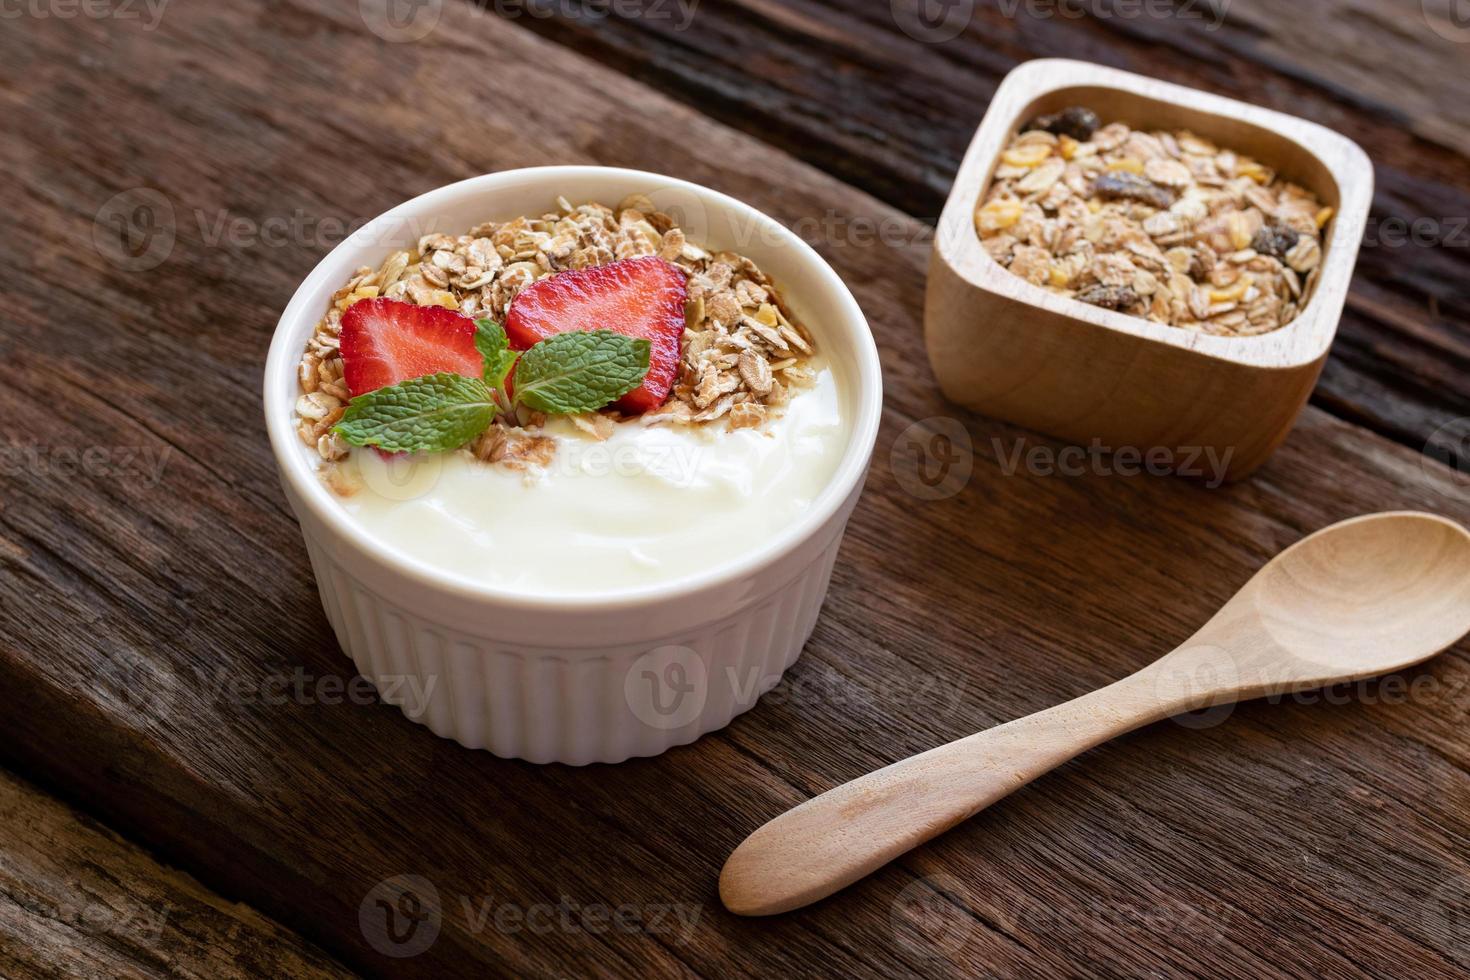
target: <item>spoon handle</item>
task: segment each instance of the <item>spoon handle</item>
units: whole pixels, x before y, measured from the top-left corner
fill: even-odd
[[[770,915],[798,908],[830,895],[952,827],[1079,754],[1110,739],[1175,713],[1182,700],[1162,692],[1153,675],[1157,664],[1121,681],[1072,701],[911,757],[835,788],[800,805],[760,827],[733,852],[720,875],[720,893],[725,906],[739,915]]]

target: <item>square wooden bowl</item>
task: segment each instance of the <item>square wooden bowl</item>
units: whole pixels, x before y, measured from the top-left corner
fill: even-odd
[[[1113,69],[1070,60],[1047,59],[1022,64],[1003,82],[963,161],[941,218],[931,261],[925,312],[926,343],[935,374],[947,398],[969,408],[1084,445],[1097,440],[1108,449],[1169,450],[1180,463],[1196,451],[1227,460],[1226,477],[1239,480],[1259,467],[1285,438],[1316,382],[1340,319],[1371,201],[1374,177],[1370,160],[1355,143],[1317,124],[1251,105]],[[1248,337],[1209,336],[1093,306],[1034,285],[1003,268],[983,249],[973,217],[1008,143],[1029,119],[1073,105],[1088,106],[1106,123],[1119,120],[1139,129],[1187,130],[1256,159],[1312,192],[1336,213],[1324,240],[1323,267],[1314,294],[1295,321],[1272,333]]]

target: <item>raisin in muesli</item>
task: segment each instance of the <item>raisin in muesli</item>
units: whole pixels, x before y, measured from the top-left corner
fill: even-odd
[[[1130,200],[1149,205],[1161,210],[1169,208],[1175,200],[1175,193],[1171,190],[1154,183],[1145,177],[1126,172],[1113,172],[1099,175],[1094,184],[1094,193],[1103,200]]]
[[[1116,311],[1126,311],[1139,303],[1139,295],[1129,286],[1116,286],[1096,285],[1088,288],[1078,293],[1076,298],[1085,303]]]
[[[1291,229],[1281,225],[1268,225],[1257,232],[1252,241],[1251,246],[1257,253],[1270,256],[1278,260],[1285,260],[1300,239],[1300,235]]]
[[[1065,109],[1058,113],[1039,116],[1026,125],[1025,131],[1042,130],[1058,135],[1064,135],[1081,142],[1089,141],[1102,124],[1096,113],[1086,107],[1074,106]]]

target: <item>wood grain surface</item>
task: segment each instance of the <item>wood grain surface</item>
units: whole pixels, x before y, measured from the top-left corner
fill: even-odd
[[[142,851],[11,775],[0,771],[0,974],[10,978],[67,976],[231,978],[272,977],[341,978],[353,976],[318,950],[250,909],[220,899],[186,875],[160,865]]]
[[[1392,681],[1148,728],[1063,769],[843,894],[797,915],[751,923],[720,908],[714,886],[722,860],[752,828],[799,801],[895,759],[1063,700],[1130,672],[1183,639],[1273,553],[1320,526],[1367,511],[1415,507],[1470,521],[1465,475],[1407,446],[1441,419],[1466,415],[1463,252],[1366,257],[1327,393],[1254,480],[1223,489],[1149,476],[1044,474],[1054,442],[956,410],[938,396],[921,347],[926,211],[984,107],[987,82],[1032,49],[966,42],[959,51],[923,49],[928,70],[969,83],[965,117],[916,91],[900,101],[947,124],[909,136],[933,147],[844,166],[807,125],[725,125],[746,96],[674,98],[528,30],[549,22],[495,16],[446,0],[434,31],[416,43],[389,43],[365,28],[364,6],[315,0],[170,5],[155,27],[115,17],[32,18],[0,32],[1,186],[0,255],[11,269],[0,349],[0,414],[7,422],[0,518],[0,759],[227,899],[246,903],[358,972],[392,976],[739,975],[1443,975],[1470,969],[1470,645]],[[447,181],[508,167],[567,161],[633,166],[684,176],[738,196],[784,221],[891,227],[889,237],[824,234],[816,244],[856,293],[880,341],[888,399],[883,433],[813,641],[786,681],[728,729],[659,758],[612,767],[536,767],[463,750],[364,698],[322,615],[296,525],[284,508],[259,413],[260,369],[276,317],[301,279],[350,224]],[[790,59],[848,51],[854,42],[827,24],[862,23],[874,72],[897,43],[880,10],[819,20],[817,7],[731,8],[705,0],[690,46],[729,18],[787,40],[747,68],[773,78],[808,72],[814,98],[852,78],[844,106],[870,103],[868,87],[839,67],[815,72]],[[1384,193],[1390,206],[1466,200],[1461,157],[1295,75],[1267,86],[1230,61],[1207,74],[1311,112],[1358,138],[1428,161]],[[1124,32],[1056,24],[1032,43],[1138,66],[1156,48],[1155,73],[1180,78],[1196,55]],[[419,950],[386,947],[361,926],[405,875],[421,893]],[[954,441],[958,457],[925,458],[936,433]],[[871,120],[841,119],[840,128],[887,137]]]

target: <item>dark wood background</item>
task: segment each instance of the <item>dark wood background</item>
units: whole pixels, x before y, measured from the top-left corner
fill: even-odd
[[[1182,639],[1274,552],[1329,522],[1376,509],[1425,508],[1470,521],[1470,34],[1434,17],[1437,2],[1238,0],[1223,6],[1090,3],[978,1],[962,32],[938,42],[917,17],[926,1],[710,0],[657,0],[519,5],[425,0],[434,29],[411,44],[374,34],[384,0],[174,0],[164,6],[41,0],[8,11],[0,39],[0,254],[8,270],[0,348],[0,684],[0,975],[468,975],[1441,976],[1470,971],[1470,644],[1390,682],[1156,726],[1094,752],[819,907],[769,921],[736,920],[719,907],[714,884],[722,860],[747,832],[790,805],[896,758],[1080,694],[1138,667]],[[321,613],[298,532],[280,495],[259,412],[260,369],[276,318],[298,283],[350,224],[448,181],[507,167],[564,162],[635,166],[700,180],[805,229],[856,292],[880,342],[888,390],[884,429],[817,634],[785,682],[731,728],[657,759],[582,769],[529,766],[459,749],[380,705],[343,703],[352,674]],[[1312,404],[1283,450],[1250,482],[1217,490],[1170,478],[1007,474],[1000,461],[1019,443],[1056,448],[1050,440],[954,409],[935,393],[920,327],[928,234],[963,150],[1005,71],[1032,56],[1083,57],[1318,119],[1362,143],[1378,166],[1374,221],[1333,355]],[[418,955],[390,959],[367,939],[358,914],[397,875],[418,875],[438,891],[438,938]],[[952,417],[971,434],[974,472],[954,496],[928,502],[908,494],[904,433]]]

